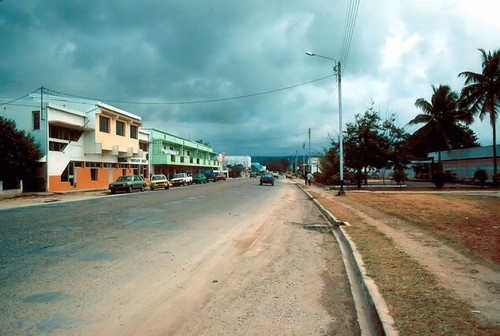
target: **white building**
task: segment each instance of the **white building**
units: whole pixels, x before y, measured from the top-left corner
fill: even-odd
[[[250,169],[251,165],[251,157],[249,156],[226,156],[225,159],[225,164],[233,166],[241,164],[244,168]]]

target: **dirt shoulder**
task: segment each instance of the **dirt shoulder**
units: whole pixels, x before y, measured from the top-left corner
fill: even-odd
[[[466,192],[402,192],[348,191],[345,197],[339,197],[336,190],[331,191],[319,186],[305,188],[338,219],[350,223],[343,228],[359,249],[370,277],[374,278],[395,319],[396,326],[403,334],[421,334],[425,330],[433,334],[449,335],[453,334],[480,335],[500,334],[500,317],[499,226],[498,208],[500,199],[496,193]],[[428,318],[440,321],[428,329],[424,329],[423,324],[429,324]],[[443,329],[437,324],[446,325]],[[433,311],[429,315],[424,311]]]

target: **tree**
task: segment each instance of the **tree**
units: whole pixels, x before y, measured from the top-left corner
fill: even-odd
[[[477,73],[466,71],[459,74],[459,77],[465,77],[464,87],[462,90],[460,100],[462,105],[468,108],[482,120],[487,115],[489,115],[492,128],[494,175],[497,171],[496,132],[496,122],[500,106],[500,49],[488,53],[483,49],[479,49],[482,55],[482,73]]]
[[[36,168],[42,155],[38,147],[34,142],[34,138],[30,135],[21,130],[16,130],[16,125],[14,121],[0,117],[0,180],[9,183],[16,182],[20,179],[28,174],[32,169]]]
[[[338,147],[338,143],[332,141],[332,147],[328,148],[323,148],[324,153],[320,155],[320,154],[316,155],[319,157],[318,163],[321,173],[315,173],[314,178],[315,181],[324,184],[328,185],[339,184],[339,164]]]
[[[433,92],[430,102],[422,98],[416,99],[415,106],[420,109],[423,113],[416,116],[416,117],[408,123],[412,125],[426,123],[422,128],[417,131],[417,139],[423,140],[427,145],[427,149],[438,152],[438,163],[436,172],[434,177],[439,180],[437,185],[438,189],[444,185],[439,181],[443,178],[441,158],[441,151],[445,149],[451,149],[450,139],[457,137],[457,133],[463,129],[464,125],[472,123],[473,118],[471,113],[459,107],[458,95],[447,85],[441,85],[437,87],[432,86]]]
[[[391,167],[399,170],[404,169],[409,160],[405,147],[406,140],[408,135],[404,129],[396,125],[396,118],[394,114],[383,120],[373,106],[373,101],[364,115],[355,114],[355,121],[346,124],[346,128],[344,140],[345,165],[349,170],[354,170],[359,188],[364,177],[366,185],[366,170],[369,168],[376,168]]]
[[[266,158],[263,162],[263,163],[269,171],[276,171],[283,172],[287,170],[288,168],[288,160],[284,158],[274,157],[269,157],[271,158]]]
[[[244,171],[244,167],[242,164],[238,164],[236,165],[228,165],[229,174],[229,178],[230,177],[236,178],[241,177],[241,173]]]

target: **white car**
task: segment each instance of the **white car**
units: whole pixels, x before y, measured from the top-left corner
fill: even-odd
[[[279,173],[277,171],[273,171],[272,174],[273,177],[277,179],[279,178]]]

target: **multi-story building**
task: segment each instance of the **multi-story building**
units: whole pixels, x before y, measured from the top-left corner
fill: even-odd
[[[206,169],[220,169],[220,161],[217,154],[209,146],[173,135],[153,128],[141,128],[142,124],[141,117],[102,102],[43,94],[36,94],[26,99],[3,103],[0,112],[0,116],[14,120],[17,128],[33,136],[43,155],[37,172],[31,177],[23,179],[24,191],[62,191],[80,189],[103,189],[122,175],[131,174],[141,175],[147,180],[152,172],[163,173],[169,177],[178,172],[194,173]]]
[[[105,188],[121,174],[137,174],[148,178],[149,174],[148,154],[149,134],[140,131],[141,117],[101,102],[47,95],[42,93],[41,95],[31,95],[29,99],[20,100],[2,105],[0,116],[14,120],[17,128],[23,130],[33,136],[43,155],[39,168],[34,176],[23,181],[25,190],[63,191],[74,189],[84,189]]]
[[[165,174],[170,179],[175,173],[184,172],[192,174],[202,170],[211,169],[217,169],[221,166],[216,154],[213,149],[206,145],[190,140],[175,136],[157,129],[151,128],[145,128],[144,131],[150,133],[151,144],[152,144],[149,158],[152,172]]]

